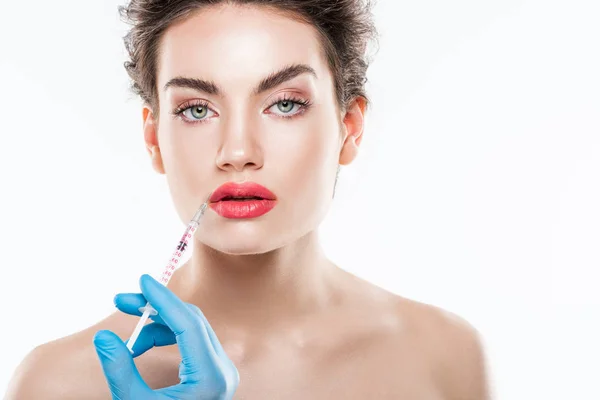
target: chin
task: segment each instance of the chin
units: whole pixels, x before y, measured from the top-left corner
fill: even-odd
[[[220,253],[231,255],[255,255],[269,253],[299,241],[318,226],[319,218],[304,218],[301,222],[282,219],[274,215],[267,215],[255,219],[239,220],[220,218],[207,218],[197,235],[197,239],[205,245]]]
[[[247,238],[239,237],[234,240],[230,239],[220,240],[210,240],[205,243],[206,245],[219,252],[230,255],[255,255],[268,253],[281,247],[285,244],[279,243],[275,244],[268,240],[259,240],[259,238],[255,236],[254,238]]]
[[[251,223],[238,225],[222,226],[219,227],[215,226],[199,239],[205,245],[219,252],[230,255],[254,255],[267,253],[282,247],[288,243],[294,241],[295,237],[291,235],[276,234],[273,230],[266,227],[261,227]]]
[[[264,254],[276,249],[259,248],[253,247],[228,247],[226,248],[212,248],[215,250],[228,255],[242,256],[247,255],[255,255]]]

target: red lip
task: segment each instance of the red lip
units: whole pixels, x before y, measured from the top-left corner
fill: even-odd
[[[229,182],[214,190],[210,198],[210,207],[218,214],[226,218],[238,219],[243,218],[254,218],[267,213],[276,205],[276,196],[269,190],[263,186],[253,182],[247,182],[240,184]]]

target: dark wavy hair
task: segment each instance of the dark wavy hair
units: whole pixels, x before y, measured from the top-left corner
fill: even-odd
[[[323,50],[333,77],[337,102],[340,109],[345,109],[351,101],[360,96],[368,103],[369,99],[365,92],[366,72],[371,59],[367,53],[370,44],[378,45],[377,32],[371,11],[374,0],[131,0],[125,5],[118,8],[122,21],[132,27],[123,38],[130,59],[123,64],[132,81],[130,89],[154,110],[158,115],[158,96],[156,88],[157,55],[161,35],[174,22],[185,18],[202,7],[224,3],[238,5],[253,5],[266,7],[289,17],[314,26],[319,34]]]

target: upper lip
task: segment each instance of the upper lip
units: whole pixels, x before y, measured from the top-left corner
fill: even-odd
[[[251,182],[240,183],[228,182],[215,189],[210,198],[210,202],[217,202],[228,197],[256,197],[268,200],[275,200],[276,196],[269,190],[265,187],[257,183]]]

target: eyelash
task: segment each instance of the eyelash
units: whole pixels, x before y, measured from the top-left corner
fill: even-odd
[[[199,120],[190,120],[182,114],[189,109],[195,107],[203,107],[215,112],[208,107],[208,102],[201,100],[194,100],[185,103],[175,109],[172,113],[173,117],[182,119],[185,123],[194,124],[204,123],[208,121],[208,118],[204,118]],[[290,119],[304,113],[312,104],[309,100],[305,100],[300,98],[284,95],[284,97],[273,102],[266,108],[269,109],[279,103],[288,101],[300,106],[300,109],[295,113],[288,116],[276,114],[279,118]]]

